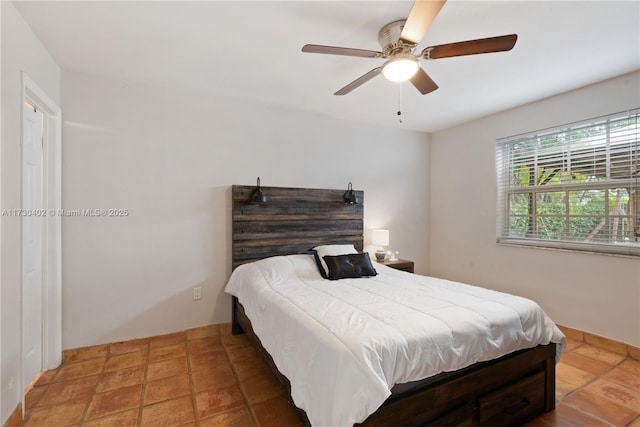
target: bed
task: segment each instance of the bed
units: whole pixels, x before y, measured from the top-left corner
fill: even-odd
[[[398,271],[374,263],[378,275],[370,278],[327,281],[318,274],[310,249],[319,245],[351,245],[362,251],[363,237],[363,192],[358,192],[358,204],[345,204],[342,190],[332,190],[262,187],[268,203],[249,204],[254,187],[232,186],[233,216],[232,259],[234,270],[226,290],[233,295],[233,333],[246,333],[275,374],[305,424],[315,426],[364,425],[368,426],[475,425],[518,425],[542,412],[555,408],[555,363],[564,346],[564,337],[544,314],[514,314],[499,308],[508,299],[517,306],[536,305],[528,300],[487,290]],[[414,304],[414,310],[434,300],[433,294],[414,298],[410,292],[442,289],[436,300],[451,295],[452,287],[462,289],[459,299],[488,312],[500,313],[499,318],[529,319],[535,327],[528,327],[517,333],[494,331],[491,320],[486,333],[471,332],[472,342],[448,346],[439,341],[432,347],[439,347],[435,357],[426,350],[430,346],[413,343],[414,332],[395,333],[392,327],[385,336],[385,323],[393,324],[393,318],[404,317],[421,326],[431,314],[396,315],[377,303],[393,299],[392,304]],[[362,334],[353,325],[374,331],[374,342],[356,343]],[[364,317],[385,317],[372,328],[360,320]],[[504,349],[493,349],[493,343],[506,341],[516,336]],[[435,319],[427,329],[438,330],[444,319]],[[329,311],[328,324],[319,323],[318,317]],[[483,334],[490,335],[488,344],[474,341]],[[390,341],[392,350],[377,345],[381,341]],[[486,348],[479,357],[472,349]],[[397,368],[411,365],[409,373]],[[350,308],[363,301],[365,308]],[[346,313],[347,320],[340,320],[339,313]],[[299,311],[307,303],[308,312]],[[277,335],[269,332],[279,328]],[[291,325],[287,330],[279,325]]]

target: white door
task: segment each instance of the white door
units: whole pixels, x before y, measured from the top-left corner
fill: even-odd
[[[43,114],[25,102],[23,114],[23,204],[22,208],[23,276],[23,370],[23,385],[27,386],[35,379],[42,369],[43,337],[43,288],[42,284],[43,276],[43,216],[41,216],[43,205]]]

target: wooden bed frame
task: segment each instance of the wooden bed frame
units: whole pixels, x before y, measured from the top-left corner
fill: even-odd
[[[515,352],[495,360],[475,364],[459,371],[444,373],[419,381],[394,386],[390,397],[360,425],[369,427],[390,426],[518,426],[544,412],[555,409],[555,343]],[[356,191],[360,204],[344,204],[344,190],[261,187],[268,199],[267,203],[253,205],[248,202],[255,187],[233,185],[232,190],[232,263],[234,269],[242,264],[271,256],[305,253],[309,253],[312,247],[322,244],[353,244],[361,251],[363,247],[363,192]],[[242,306],[234,296],[232,305],[233,313],[232,326],[234,334],[245,333],[274,373],[293,406],[288,379],[278,371],[271,357],[255,334]],[[295,408],[305,425],[311,426],[303,410]]]

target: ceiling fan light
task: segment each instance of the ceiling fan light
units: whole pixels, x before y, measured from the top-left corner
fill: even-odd
[[[412,77],[419,69],[419,64],[417,58],[409,54],[404,55],[398,55],[388,60],[382,67],[382,73],[389,81],[400,82],[405,81]]]

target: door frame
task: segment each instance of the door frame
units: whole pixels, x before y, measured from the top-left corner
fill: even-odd
[[[27,102],[35,107],[44,114],[43,145],[43,207],[47,213],[43,218],[43,244],[42,285],[43,289],[42,300],[42,318],[43,322],[42,335],[42,364],[44,369],[52,369],[60,365],[62,358],[61,263],[61,170],[62,110],[26,73],[22,71],[22,94],[21,105]],[[24,376],[24,359],[26,355],[24,347],[24,311],[21,305],[21,383]],[[25,280],[21,254],[22,286]],[[21,224],[21,233],[24,239],[24,220]],[[21,384],[22,393],[28,384]],[[21,135],[21,142],[24,146],[24,135]],[[21,124],[25,120],[21,112]],[[21,181],[24,186],[22,174]]]

